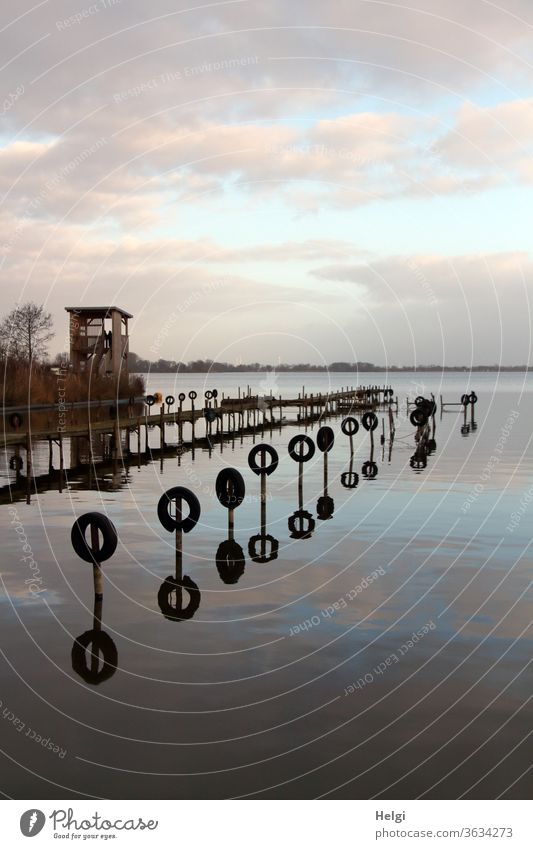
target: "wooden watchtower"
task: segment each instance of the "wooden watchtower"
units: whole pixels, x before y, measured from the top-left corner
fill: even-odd
[[[128,321],[133,315],[116,306],[106,306],[102,307],[65,307],[69,314],[70,332],[70,361],[73,372],[78,374],[90,370],[97,374],[113,376],[117,377],[121,374],[128,374],[128,362],[129,344]]]

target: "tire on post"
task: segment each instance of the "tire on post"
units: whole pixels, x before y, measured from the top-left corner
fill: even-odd
[[[269,476],[277,469],[279,461],[279,456],[275,448],[265,443],[254,446],[250,451],[248,457],[248,464],[253,473],[257,475],[265,474]],[[270,456],[270,463],[264,467],[259,465],[258,458],[263,451]]]
[[[241,504],[245,496],[245,483],[241,474],[237,469],[228,467],[223,469],[218,473],[215,484],[215,489],[216,495],[221,505],[227,509],[233,509]]]
[[[315,445],[312,439],[306,435],[300,434],[291,438],[288,445],[288,451],[289,455],[294,461],[304,463],[312,459],[315,453]],[[305,446],[306,452],[302,450]]]
[[[185,487],[177,486],[166,491],[159,500],[157,508],[158,517],[160,522],[167,531],[172,532],[176,530],[180,530],[186,533],[190,532],[196,525],[200,517],[201,511],[200,502],[194,493]],[[188,505],[189,513],[187,517],[177,520],[176,517],[171,515],[170,510],[171,505],[177,498],[181,498]]]
[[[74,523],[71,530],[71,543],[74,550],[79,557],[86,562],[94,564],[99,564],[109,559],[114,553],[117,547],[118,539],[116,528],[108,517],[98,512],[88,512],[79,517]],[[102,535],[103,541],[95,552],[88,542],[85,535],[88,528],[93,526],[97,528],[98,532]]]
[[[365,412],[362,417],[362,425],[366,431],[374,431],[378,426],[378,416],[373,412]]]
[[[328,453],[333,448],[335,436],[332,428],[328,426],[323,426],[317,431],[316,442],[319,450],[324,453]]]

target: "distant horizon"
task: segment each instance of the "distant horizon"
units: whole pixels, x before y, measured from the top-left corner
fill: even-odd
[[[335,362],[325,365],[318,365],[310,363],[247,363],[235,364],[206,360],[195,360],[188,363],[160,360],[153,362],[146,360],[131,352],[130,356],[136,358],[129,372],[143,374],[153,373],[170,374],[180,373],[199,374],[213,373],[222,374],[232,374],[266,372],[307,373],[341,373],[358,374],[412,372],[485,372],[489,373],[508,372],[528,373],[533,370],[533,366],[525,364],[509,365],[488,364],[462,365],[422,364],[418,365],[386,366],[365,362],[361,364],[353,363]]]

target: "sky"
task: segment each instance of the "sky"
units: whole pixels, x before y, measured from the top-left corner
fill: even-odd
[[[53,315],[56,334],[51,354],[67,349],[67,306],[117,305],[132,313],[130,348],[143,357],[187,361],[203,358],[239,363],[366,361],[386,365],[531,364],[533,129],[533,3],[529,0],[327,0],[231,0],[227,2],[112,0],[45,0],[34,2],[3,5],[0,17],[0,257],[3,313],[28,299],[46,305]]]

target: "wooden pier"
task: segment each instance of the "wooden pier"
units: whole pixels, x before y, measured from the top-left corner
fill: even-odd
[[[65,437],[87,437],[100,433],[113,435],[119,443],[119,432],[137,433],[139,440],[142,428],[160,427],[161,431],[161,445],[165,445],[165,429],[167,425],[177,426],[181,443],[183,425],[191,425],[193,442],[198,421],[205,421],[207,433],[211,435],[214,424],[218,433],[230,433],[248,428],[257,428],[260,423],[276,423],[276,416],[283,420],[283,412],[290,409],[297,412],[296,419],[283,422],[288,425],[307,420],[319,420],[325,416],[351,412],[361,412],[372,410],[381,405],[398,406],[388,387],[373,387],[370,392],[365,388],[349,388],[326,394],[302,394],[295,398],[248,396],[237,398],[222,398],[218,405],[211,401],[189,410],[183,410],[181,405],[171,412],[163,402],[157,413],[144,413],[134,412],[131,404],[124,408],[116,406],[116,416],[102,419],[91,416],[92,407],[87,408],[87,420],[82,423],[67,423],[60,425],[58,416],[56,426],[11,428],[5,425],[0,440],[5,447],[18,445],[26,447],[29,441],[52,441],[60,444]],[[108,406],[113,402],[102,402],[103,407]],[[23,410],[25,416],[33,411]]]

